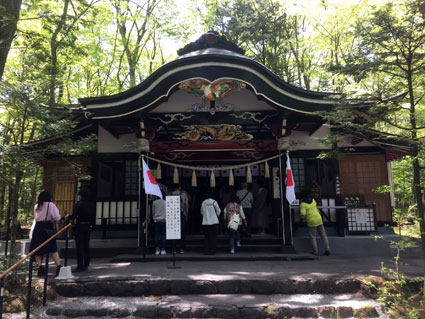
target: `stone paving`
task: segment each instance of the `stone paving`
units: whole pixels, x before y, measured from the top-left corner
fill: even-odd
[[[109,259],[95,259],[88,272],[74,274],[74,279],[57,281],[56,285],[76,285],[86,292],[92,291],[92,296],[73,298],[61,298],[33,311],[32,318],[69,318],[84,315],[84,318],[158,318],[171,317],[210,318],[282,318],[286,317],[299,318],[338,317],[386,318],[374,300],[367,299],[355,292],[358,288],[360,280],[369,275],[380,275],[382,266],[394,268],[393,258],[352,256],[341,254],[335,254],[329,257],[321,257],[317,260],[291,261],[240,261],[200,262],[180,261],[175,264],[181,268],[171,269],[172,263],[168,261],[160,262],[129,262],[111,263]],[[422,259],[403,259],[401,271],[409,277],[421,277],[424,268]],[[106,295],[114,282],[125,283],[121,288],[112,288],[110,295],[117,295],[128,292],[131,283],[140,289],[138,293],[128,293],[135,296],[96,296],[93,289],[99,284],[104,286]],[[4,315],[8,319],[26,318],[24,314]],[[305,282],[294,289],[289,288],[293,282]],[[345,289],[335,286],[336,282],[345,283]],[[70,259],[69,264],[75,267],[75,261]],[[113,289],[120,289],[121,292],[112,293]]]

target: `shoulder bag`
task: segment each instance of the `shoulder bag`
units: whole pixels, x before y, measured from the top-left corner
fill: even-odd
[[[48,204],[45,220],[44,218],[44,232],[49,238],[55,234],[56,233],[56,229],[46,228],[47,221],[47,217],[49,212],[49,208],[50,202]]]

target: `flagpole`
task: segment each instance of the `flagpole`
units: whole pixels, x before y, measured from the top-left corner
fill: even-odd
[[[141,246],[141,230],[142,226],[141,213],[141,203],[142,181],[141,174],[142,176],[142,171],[140,163],[141,159],[139,156],[138,161],[139,172],[138,177],[138,215],[137,222],[138,240],[138,244],[137,244],[139,252],[140,254]]]
[[[145,243],[143,251],[143,260],[146,261],[146,254],[148,246],[148,240],[149,224],[150,223],[146,222],[144,230],[145,231],[144,235],[144,239]],[[149,205],[148,195],[145,189],[145,217],[144,215],[145,220],[147,220]],[[147,163],[149,166],[149,159],[147,159]]]
[[[282,251],[284,250],[285,242],[285,234],[284,215],[284,199],[283,188],[284,182],[283,177],[283,173],[282,166],[283,168],[282,161],[282,156],[279,156],[279,170],[280,188],[279,186],[280,192],[280,199],[281,203],[280,207],[281,211],[281,215],[282,233]],[[279,153],[282,153],[280,150]]]
[[[293,241],[292,224],[292,217],[291,204],[288,200],[289,208],[289,212],[288,216],[289,222],[289,235],[288,240],[290,242],[286,244],[292,246],[293,246]],[[286,151],[287,159],[288,161],[289,159],[289,150]],[[291,166],[291,170],[292,178],[293,178],[292,168]],[[287,171],[287,166],[285,171]]]

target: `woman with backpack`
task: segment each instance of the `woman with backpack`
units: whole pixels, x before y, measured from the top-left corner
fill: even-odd
[[[235,240],[236,242],[236,246],[240,248],[240,226],[243,220],[245,226],[247,226],[247,223],[243,209],[240,203],[239,197],[236,195],[232,195],[231,200],[224,209],[224,215],[225,223],[227,223],[229,232],[229,239],[230,253],[234,255],[235,249]]]

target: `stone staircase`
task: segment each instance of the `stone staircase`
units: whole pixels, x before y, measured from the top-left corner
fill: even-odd
[[[186,318],[251,318],[255,319],[300,318],[386,318],[375,301],[364,297],[360,292],[362,283],[356,279],[322,279],[296,280],[292,279],[272,280],[268,279],[216,280],[164,279],[139,279],[132,277],[121,277],[105,279],[93,277],[83,277],[61,281],[55,280],[52,285],[56,292],[63,297],[34,313],[34,318]]]
[[[108,243],[113,240],[109,239],[98,245],[93,239],[91,242],[91,253],[93,258],[112,258],[121,255],[136,255],[132,261],[137,261],[141,254],[137,252],[137,241],[133,239],[129,239],[126,241],[122,239],[114,241],[122,243],[116,246]],[[242,246],[237,248],[239,252],[252,253],[272,254],[281,252],[282,244],[282,239],[276,236],[270,235],[254,235],[250,238],[242,237]],[[203,259],[202,255],[204,244],[204,237],[201,235],[189,235],[185,241],[185,252],[190,254],[186,256],[179,255],[178,257],[188,260],[189,256],[197,257]],[[217,253],[229,253],[228,235],[217,235]],[[148,252],[149,258],[158,259],[158,256],[154,256],[155,250],[153,240],[148,240]],[[71,259],[76,257],[76,251],[72,242],[68,250],[68,255]],[[172,250],[172,242],[167,240],[167,250],[168,254],[166,258],[170,257]],[[64,256],[65,248],[60,248],[61,256]]]

